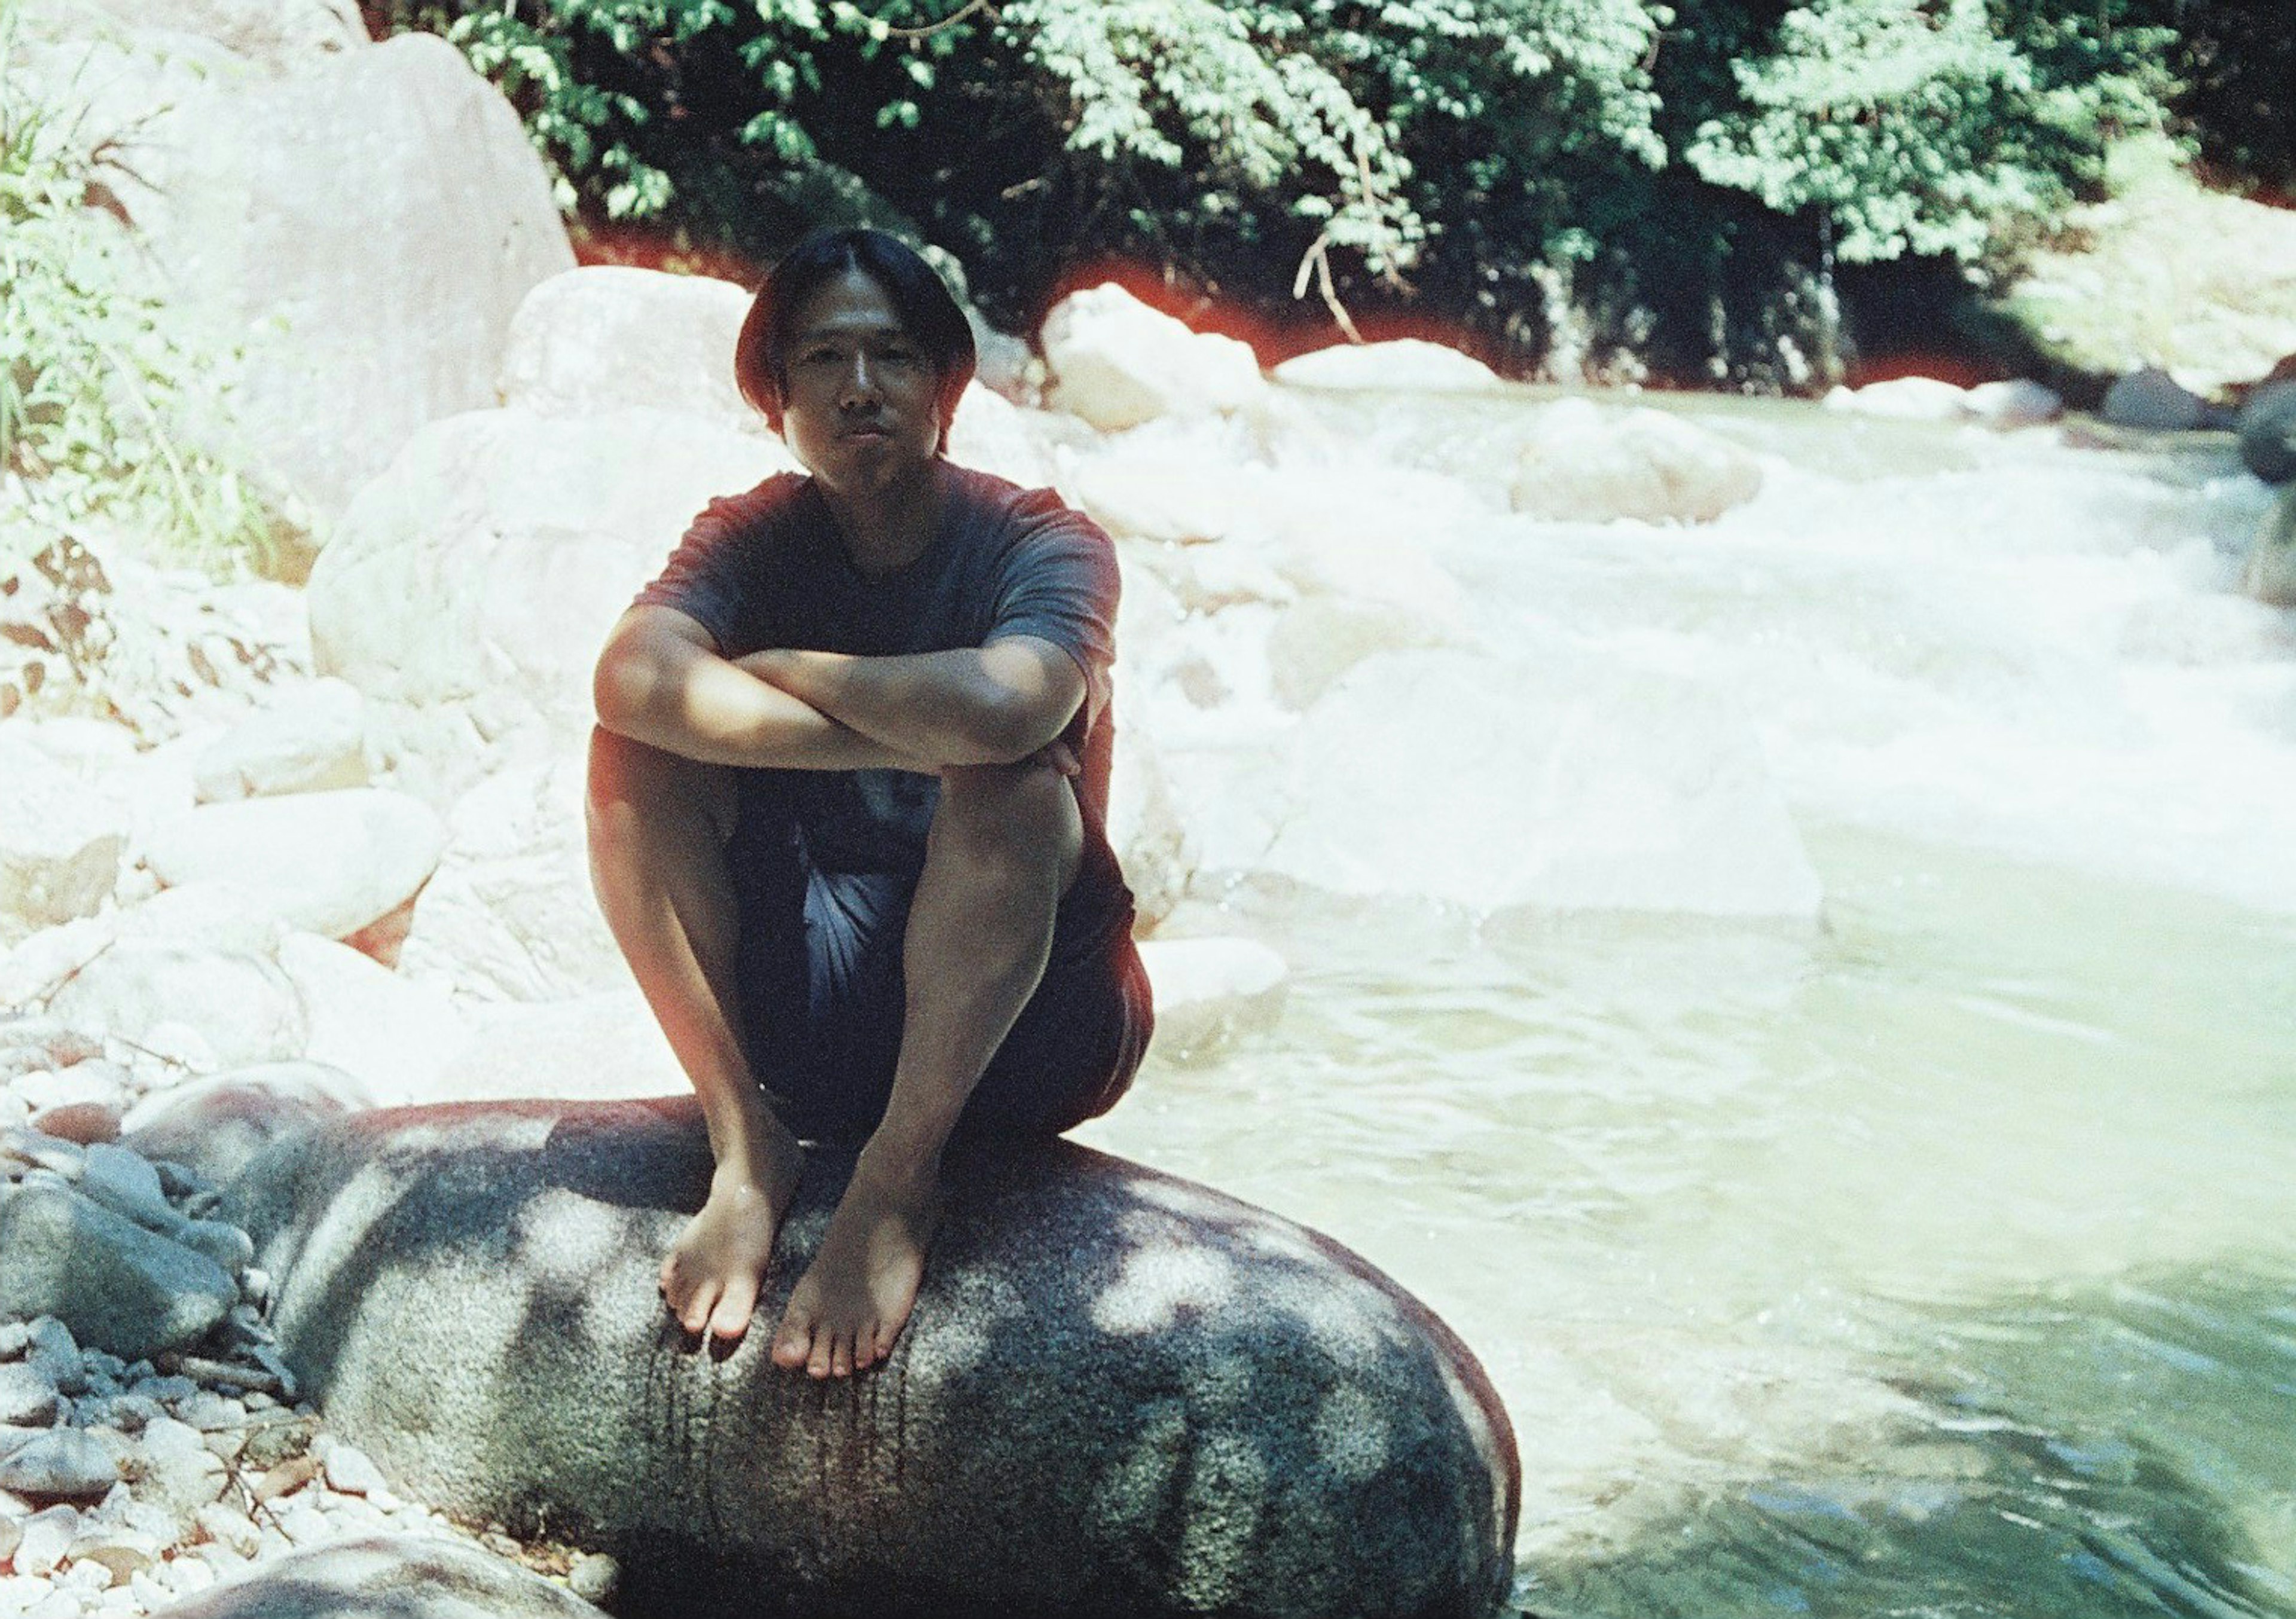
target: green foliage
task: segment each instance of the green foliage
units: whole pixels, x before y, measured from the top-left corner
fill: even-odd
[[[1824,223],[1842,261],[1863,264],[1914,255],[1947,256],[1972,266],[1984,260],[2007,228],[2054,219],[2101,170],[2106,135],[2117,125],[2157,120],[2159,83],[2147,84],[2136,66],[2145,39],[2126,37],[2110,46],[2093,19],[2022,7],[2023,37],[2001,34],[1982,0],[1819,0],[1785,14],[1768,53],[1734,68],[1743,105],[1703,123],[1685,155],[1707,181],[1751,192],[1779,214],[1813,213]]]
[[[273,539],[273,518],[246,479],[184,431],[193,412],[213,402],[215,381],[231,358],[193,337],[155,290],[127,227],[103,206],[129,169],[134,130],[96,132],[70,93],[42,95],[12,64],[12,14],[0,7],[0,472],[12,498],[48,527],[63,527],[102,512],[211,568],[261,554]]]

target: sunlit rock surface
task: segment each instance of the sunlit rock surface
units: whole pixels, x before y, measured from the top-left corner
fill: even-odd
[[[1267,390],[1250,348],[1234,338],[1193,331],[1179,321],[1151,307],[1112,282],[1071,294],[1053,308],[1041,337],[1054,380],[1048,400],[1104,431],[1134,428],[1160,417],[1233,412],[1258,401]]]
[[[1408,391],[1483,391],[1505,387],[1498,376],[1481,362],[1442,345],[1416,339],[1400,339],[1376,343],[1336,345],[1293,357],[1275,366],[1271,375],[1283,383],[1322,388]]]
[[[926,1615],[1488,1615],[1504,1595],[1520,1484],[1511,1431],[1478,1365],[1440,1323],[1365,1263],[1315,1234],[1200,1187],[1063,1143],[1024,1158],[952,1165],[949,1205],[919,1305],[889,1365],[854,1382],[823,1386],[771,1367],[761,1329],[724,1360],[689,1350],[663,1314],[654,1285],[662,1251],[705,1192],[710,1162],[694,1108],[679,1103],[474,1105],[359,1116],[284,1141],[241,1174],[222,1213],[250,1229],[279,1288],[274,1320],[285,1356],[339,1433],[370,1453],[398,1488],[450,1512],[550,1531],[621,1560],[621,1613],[819,1611]],[[782,1238],[760,1312],[770,1322],[821,1234],[843,1172],[819,1156]]]
[[[764,421],[738,395],[732,364],[735,339],[751,299],[739,285],[712,277],[680,275],[631,266],[603,265],[574,268],[542,282],[525,297],[511,323],[500,383],[501,402],[546,415],[594,413],[636,406],[714,419],[723,426],[764,434]]]
[[[1718,434],[1655,409],[1608,411],[1581,400],[1564,400],[1541,414],[1521,450],[1513,491],[1514,510],[1526,516],[1598,522],[1627,518],[1649,523],[1710,521],[1759,494],[1763,476],[1754,457]]]
[[[241,446],[325,520],[426,421],[490,403],[512,315],[529,289],[574,263],[543,168],[508,102],[441,38],[414,33],[371,45],[352,6],[257,7],[225,0],[174,0],[153,8],[109,2],[102,17],[41,0],[35,56],[39,80],[93,98],[92,129],[133,133],[135,159],[116,188],[175,297],[248,351],[246,386],[235,411]]]

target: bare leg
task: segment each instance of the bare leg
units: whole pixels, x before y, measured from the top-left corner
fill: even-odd
[[[1046,765],[947,770],[904,939],[905,1021],[892,1091],[884,1118],[864,1149],[816,1258],[795,1288],[771,1347],[776,1363],[821,1378],[849,1376],[885,1358],[914,1306],[937,1208],[940,1153],[974,1085],[1045,974],[1058,904],[1080,865],[1083,829],[1069,780]]]
[[[689,1332],[738,1340],[750,1322],[779,1223],[794,1190],[801,1159],[796,1141],[767,1107],[733,1025],[737,922],[725,852],[734,827],[733,777],[722,767],[701,765],[600,730],[593,734],[587,801],[590,857],[594,883],[607,921],[702,1105],[716,1165],[709,1195],[662,1263],[660,1286],[670,1310]]]

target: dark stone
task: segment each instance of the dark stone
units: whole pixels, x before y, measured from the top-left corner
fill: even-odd
[[[272,1323],[287,1360],[336,1433],[365,1450],[404,1492],[462,1518],[496,1522],[615,1558],[622,1615],[793,1614],[1127,1619],[1218,1614],[1235,1619],[1485,1619],[1505,1595],[1521,1483],[1511,1428],[1476,1361],[1441,1323],[1377,1270],[1326,1239],[1211,1190],[1067,1143],[949,1163],[947,1210],[917,1308],[890,1362],[855,1381],[817,1383],[770,1364],[769,1328],[820,1237],[850,1163],[816,1151],[777,1246],[758,1325],[730,1355],[698,1352],[668,1318],[655,1292],[660,1258],[706,1190],[710,1163],[695,1108],[677,1102],[480,1104],[355,1115],[275,1144],[226,1191],[223,1214],[250,1230],[279,1288]]]
[[[220,1323],[239,1296],[235,1280],[209,1259],[147,1230],[92,1199],[46,1171],[33,1171],[16,1187],[0,1189],[0,1315],[53,1316],[63,1323],[77,1342],[133,1361],[195,1344]]]
[[[2158,431],[2187,431],[2202,427],[2209,417],[2206,403],[2159,368],[2148,367],[2120,376],[2108,388],[2098,414],[2112,425]]]
[[[2236,424],[2242,458],[2251,471],[2267,483],[2279,484],[2296,479],[2296,380],[2270,382],[2254,391],[2240,411]]]

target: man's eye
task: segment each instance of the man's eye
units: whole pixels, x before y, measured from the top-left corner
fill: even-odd
[[[802,351],[800,356],[800,363],[810,364],[835,364],[840,357],[833,348],[824,347],[814,347]]]
[[[914,367],[923,364],[922,355],[916,351],[906,349],[890,349],[883,354],[882,360],[884,364],[906,367]]]

